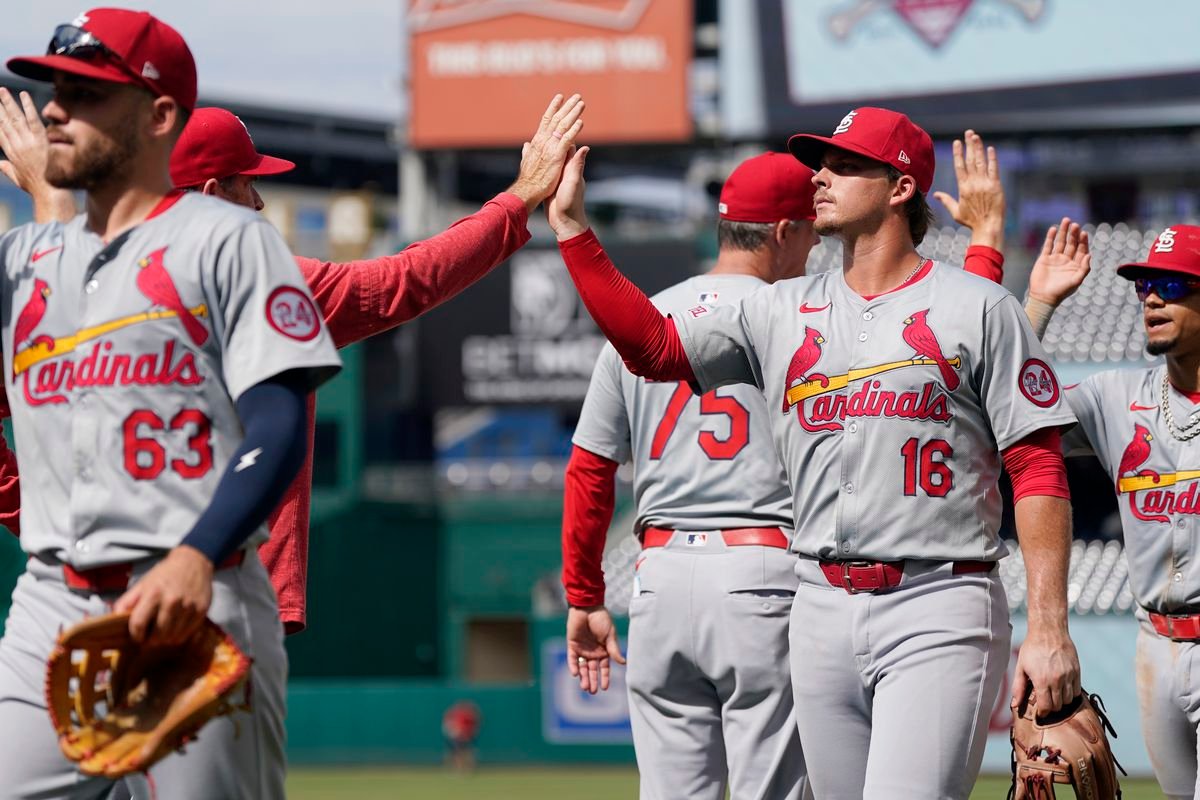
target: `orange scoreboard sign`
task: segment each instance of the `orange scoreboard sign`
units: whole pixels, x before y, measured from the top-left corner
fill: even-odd
[[[410,35],[411,80],[410,141],[417,148],[486,147],[512,146],[528,139],[552,94],[580,92],[587,102],[585,131],[581,138],[588,142],[663,142],[687,140],[691,134],[687,84],[692,48],[692,0],[410,0],[407,22]]]

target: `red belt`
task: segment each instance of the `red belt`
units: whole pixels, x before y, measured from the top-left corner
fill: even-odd
[[[1176,641],[1185,641],[1200,640],[1200,614],[1182,615],[1165,615],[1153,612],[1148,612],[1149,617],[1156,632],[1163,636]]]
[[[779,528],[744,528],[723,530],[719,532],[726,546],[748,546],[755,545],[787,549],[789,545],[788,536]],[[642,536],[642,549],[665,546],[676,531],[670,529],[654,528],[646,528]],[[685,534],[689,532],[679,532]]]
[[[825,578],[832,586],[844,589],[850,594],[867,593],[899,586],[903,577],[904,561],[888,562],[848,561],[821,561],[820,566]],[[958,575],[990,572],[995,566],[995,562],[985,561],[953,561],[952,574]]]
[[[63,565],[64,580],[67,586],[72,589],[89,591],[93,593],[108,593],[123,592],[128,586],[134,565],[130,561],[83,570],[78,570],[67,564]],[[218,565],[217,570],[240,566],[245,560],[245,550],[239,550]]]

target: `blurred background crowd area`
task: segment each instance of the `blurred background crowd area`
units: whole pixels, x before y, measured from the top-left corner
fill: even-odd
[[[225,105],[242,117],[260,151],[294,160],[296,171],[258,182],[268,215],[298,254],[344,260],[388,254],[443,229],[505,188],[516,174],[520,147],[552,93],[581,91],[587,99],[588,213],[623,272],[651,293],[705,269],[716,255],[716,198],[723,180],[743,158],[784,145],[794,131],[828,132],[855,105],[884,105],[904,111],[934,135],[939,163],[934,189],[955,194],[950,145],[969,126],[997,148],[1007,200],[1005,285],[1020,297],[1047,226],[1067,215],[1088,225],[1097,259],[1083,289],[1060,309],[1046,336],[1046,347],[1066,385],[1104,367],[1145,365],[1140,308],[1128,283],[1114,278],[1113,265],[1143,254],[1163,225],[1200,220],[1199,15],[1189,0],[618,0],[405,0],[401,119],[331,114],[311,105],[234,102],[201,93],[201,104]],[[560,524],[562,474],[578,412],[602,338],[578,300],[543,217],[533,216],[533,241],[507,263],[452,302],[397,330],[345,351],[346,371],[319,395],[309,629],[288,642],[300,703],[293,702],[293,746],[335,760],[340,741],[302,731],[331,701],[327,684],[305,704],[306,679],[404,679],[414,687],[403,714],[428,715],[434,732],[446,698],[431,686],[544,687],[548,630],[561,637]],[[1111,482],[1089,459],[1070,461],[1077,541],[1072,562],[1071,600],[1077,615],[1130,615],[1131,607]],[[627,466],[606,562],[613,607],[622,611],[635,551]],[[938,207],[938,224],[920,248],[925,255],[960,265],[969,236]],[[0,227],[29,221],[30,203],[14,186],[0,180]],[[394,732],[390,751],[421,759],[440,744]],[[1024,580],[1020,559],[1009,559],[1004,572],[1013,610],[1022,609]],[[491,698],[484,716],[515,714],[532,696],[519,693]],[[811,255],[810,272],[840,267],[839,246],[825,241]],[[45,89],[5,75],[0,83],[46,100]],[[367,637],[347,619],[365,620],[392,635]],[[533,747],[517,736],[489,752]],[[543,703],[540,741],[553,740]],[[342,756],[362,757],[362,747],[346,744]],[[605,741],[603,720],[588,733]]]

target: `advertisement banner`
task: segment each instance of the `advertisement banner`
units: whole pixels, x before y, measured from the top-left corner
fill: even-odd
[[[557,249],[524,248],[457,299],[423,316],[420,322],[422,381],[427,397],[435,407],[494,405],[548,404],[577,408],[585,396],[594,363],[606,341],[583,306]],[[696,261],[691,241],[606,243],[606,249],[625,275],[651,295],[696,273]]]
[[[1132,123],[1148,122],[1147,109],[1156,104],[1193,102],[1195,79],[1200,76],[1200,52],[1193,44],[1200,35],[1200,19],[1191,0],[1147,0],[1134,4],[1111,0],[1084,4],[1058,0],[770,0],[756,4],[724,2],[722,23],[733,31],[757,30],[760,64],[722,71],[724,125],[731,131],[762,130],[776,136],[807,129],[828,131],[850,107],[879,104],[904,111],[933,133],[960,133],[966,125],[992,130],[1055,129],[1111,123],[1115,115]],[[740,98],[750,91],[761,97],[762,120]]]
[[[536,120],[554,93],[582,93],[588,105],[587,142],[685,142],[691,135],[687,80],[692,51],[692,0],[411,0],[408,13],[411,93],[410,142],[418,148],[511,147],[528,139],[533,131],[529,121]]]

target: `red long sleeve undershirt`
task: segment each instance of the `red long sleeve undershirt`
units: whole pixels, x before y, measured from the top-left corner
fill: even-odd
[[[1048,496],[1070,499],[1064,459],[1062,455],[1059,429],[1052,427],[1037,430],[1004,450],[1001,455],[1013,487],[1014,503],[1028,496]]]
[[[574,445],[565,476],[562,536],[563,566],[562,579],[568,602],[571,606],[588,607],[603,604],[606,596],[602,562],[607,532],[614,512],[617,463]]]

